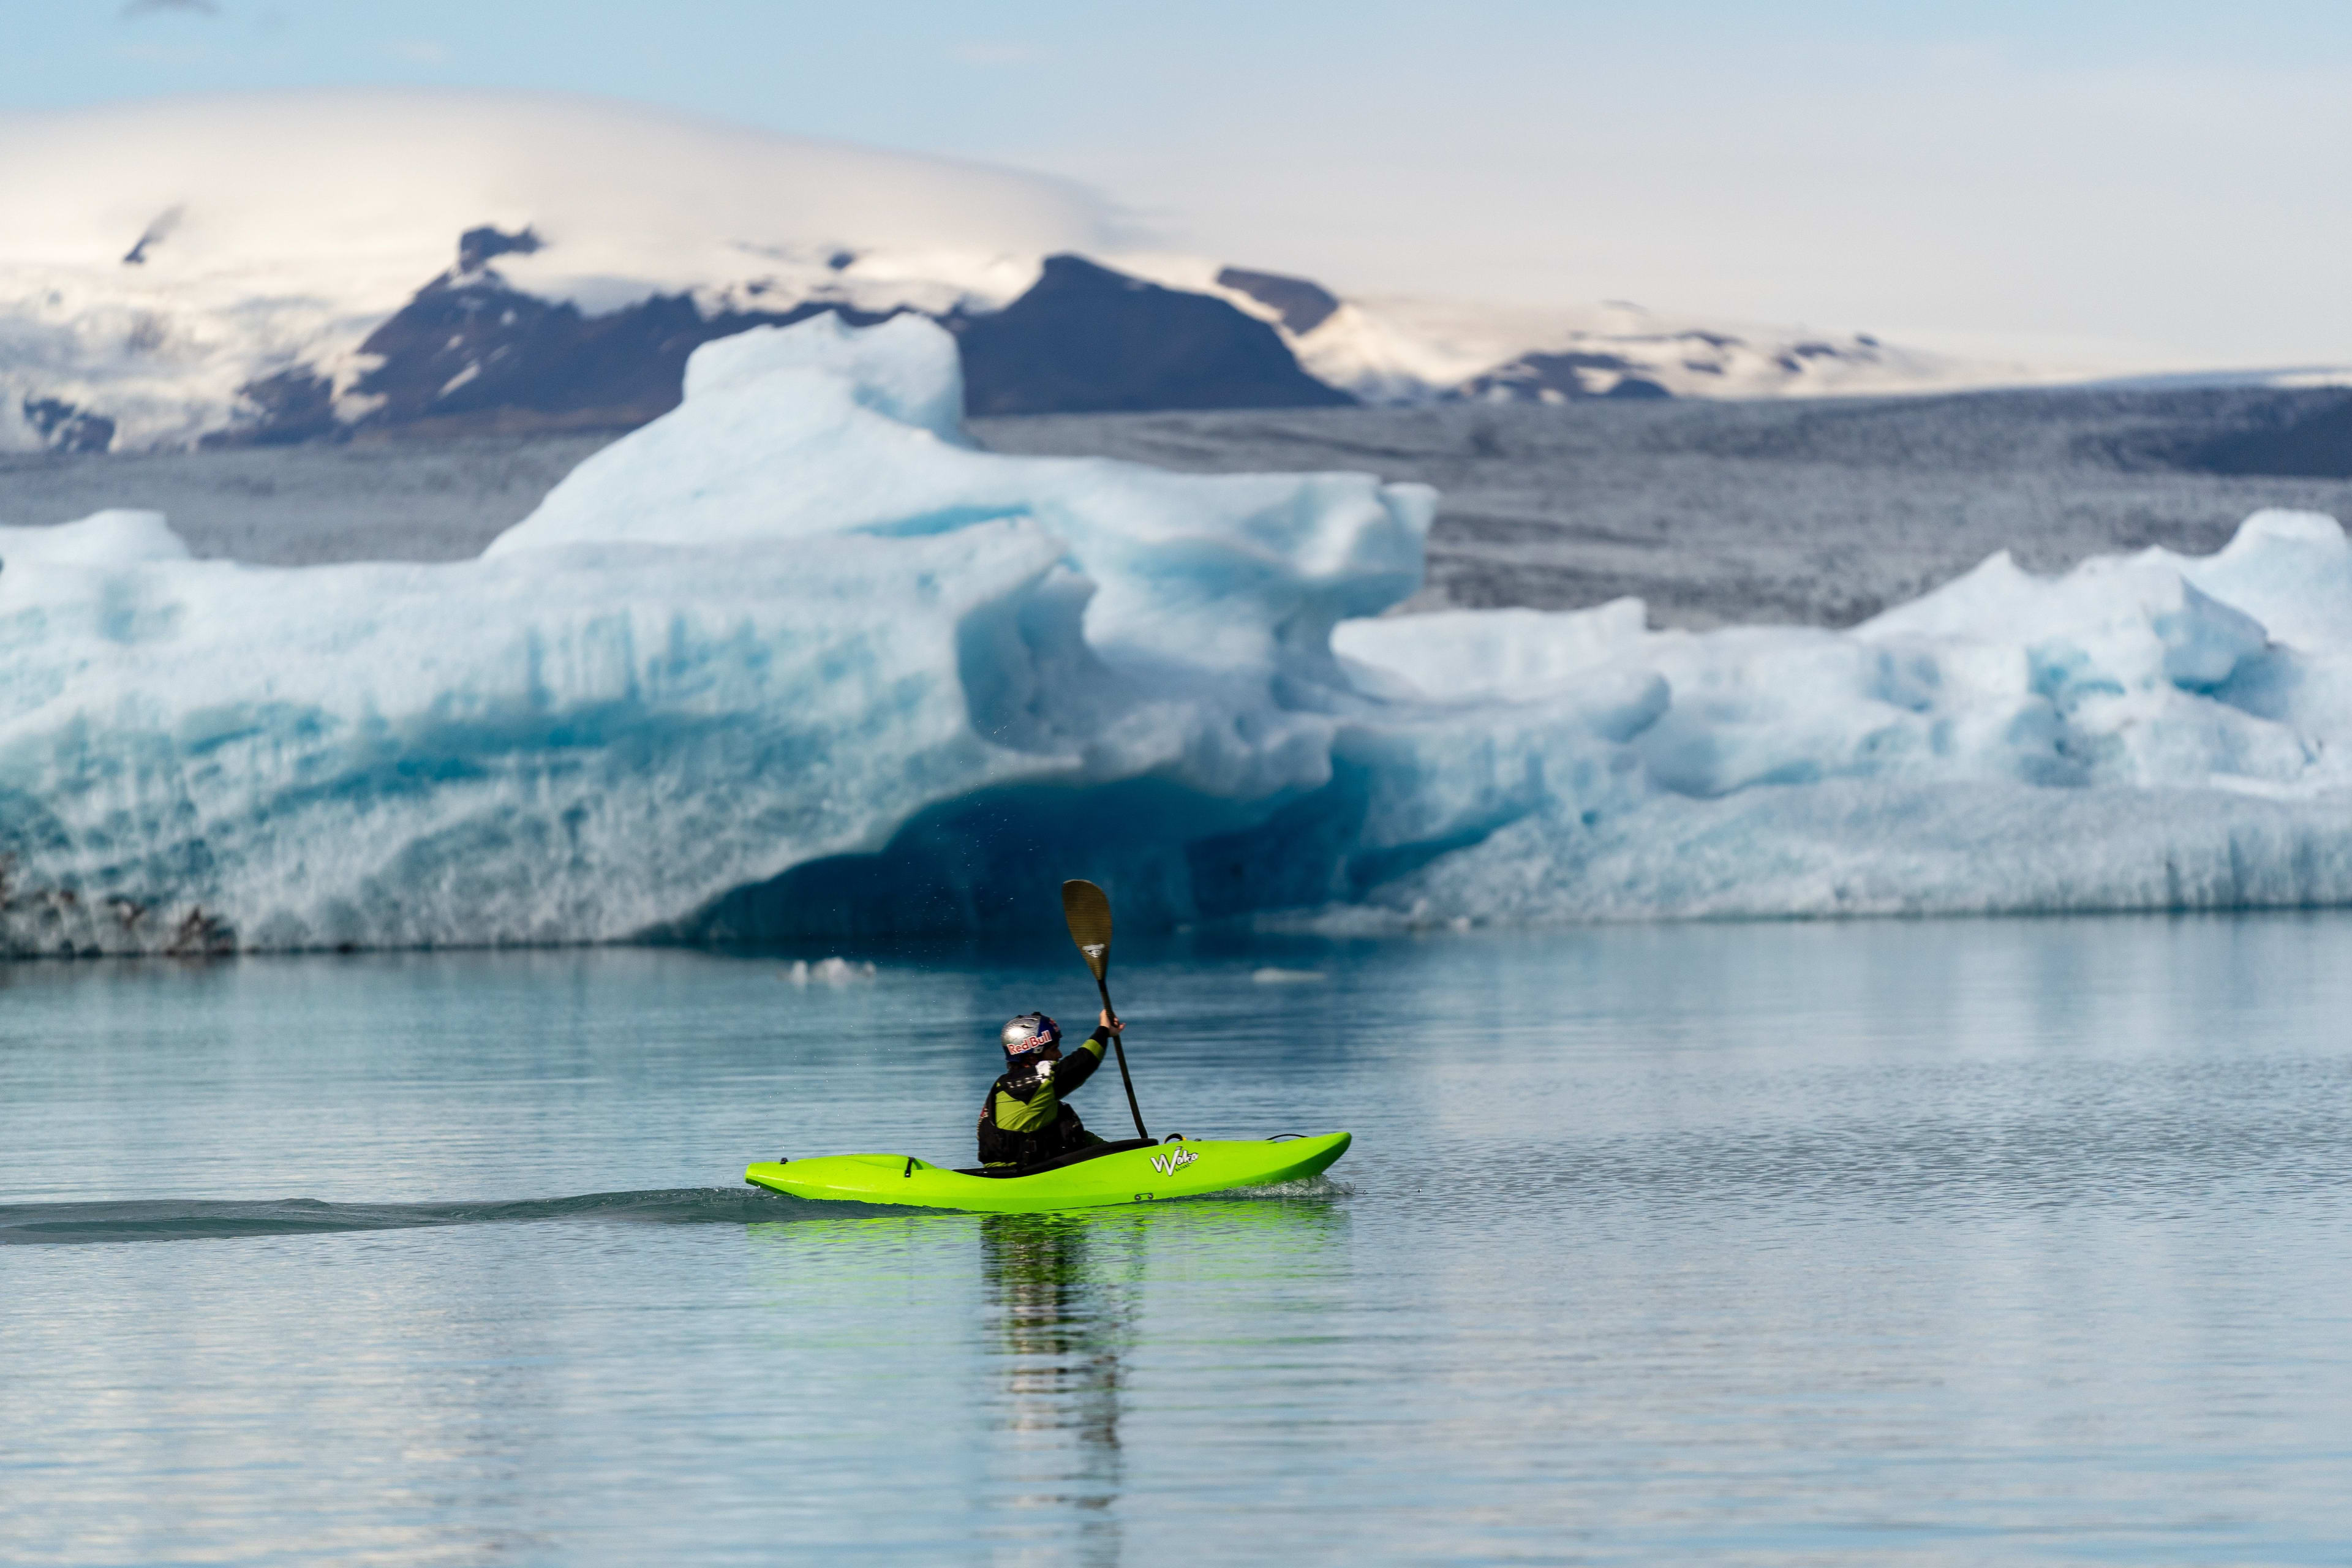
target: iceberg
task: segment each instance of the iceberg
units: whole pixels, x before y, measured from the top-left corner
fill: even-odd
[[[966,439],[953,340],[915,316],[859,331],[829,317],[717,341],[693,355],[681,407],[593,456],[475,562],[269,568],[193,558],[159,515],[122,510],[0,537],[0,951],[32,954],[958,933],[1051,922],[1061,878],[1102,881],[1130,922],[1249,921],[1346,930],[1440,922],[2278,906],[2352,901],[2352,548],[2333,519],[2265,511],[2206,559],[2150,551],[2042,579],[1997,556],[1963,579],[1846,632],[1783,627],[1654,633],[1634,600],[1570,613],[1382,614],[1416,590],[1434,495],[1359,474],[1185,476],[1109,460],[1001,457]]]

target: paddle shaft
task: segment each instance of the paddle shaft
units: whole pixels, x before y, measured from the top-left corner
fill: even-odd
[[[1112,1030],[1110,1037],[1126,1095],[1135,1123],[1139,1138],[1149,1139],[1130,1077],[1120,1034]],[[1109,998],[1105,976],[1097,973],[1097,977],[1104,1012],[1108,1016],[1114,1018],[1118,1016]]]

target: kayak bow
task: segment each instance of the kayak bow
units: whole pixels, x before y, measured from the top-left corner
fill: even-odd
[[[1127,1149],[1021,1176],[985,1176],[941,1167],[902,1154],[866,1153],[751,1163],[744,1173],[747,1184],[807,1199],[989,1212],[1035,1212],[1162,1200],[1302,1179],[1322,1172],[1346,1152],[1352,1136],[1345,1131],[1286,1141],[1179,1141]]]

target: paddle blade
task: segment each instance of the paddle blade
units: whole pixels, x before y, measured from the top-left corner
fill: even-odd
[[[1087,880],[1069,880],[1063,883],[1062,897],[1069,932],[1098,983],[1105,979],[1113,927],[1108,898],[1100,888]]]

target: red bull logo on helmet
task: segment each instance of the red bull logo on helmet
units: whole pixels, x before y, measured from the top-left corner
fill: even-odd
[[[1014,1018],[1005,1025],[1002,1036],[1003,1048],[1011,1057],[1027,1054],[1055,1045],[1060,1037],[1060,1030],[1055,1020],[1041,1012]]]

